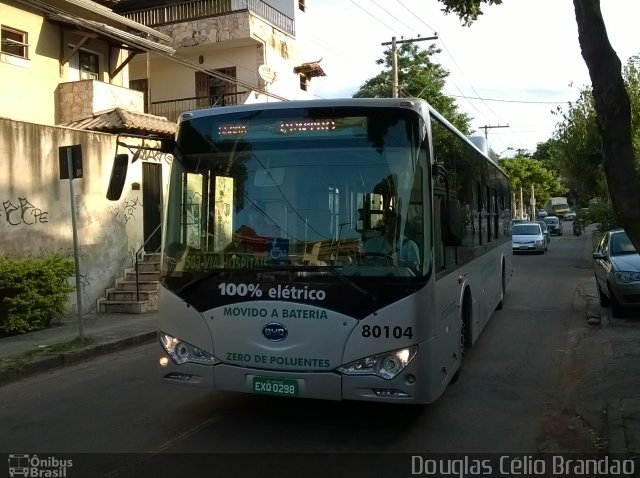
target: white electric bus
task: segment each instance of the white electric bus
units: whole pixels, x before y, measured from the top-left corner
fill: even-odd
[[[464,350],[473,344],[495,310],[501,309],[511,272],[511,196],[507,174],[421,99],[337,99],[283,102],[216,108],[183,113],[179,119],[163,227],[162,267],[159,312],[160,371],[163,381],[218,390],[333,400],[347,399],[402,403],[430,403],[440,396],[460,369]],[[382,221],[391,210],[396,233],[384,236]],[[384,244],[383,250],[371,251],[372,243]]]

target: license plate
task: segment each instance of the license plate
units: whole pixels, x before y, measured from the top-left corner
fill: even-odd
[[[527,249],[530,247],[525,245],[520,245],[519,248],[522,249]]]
[[[282,396],[298,396],[298,381],[296,380],[284,378],[260,377],[254,377],[252,387],[254,392],[257,393]]]

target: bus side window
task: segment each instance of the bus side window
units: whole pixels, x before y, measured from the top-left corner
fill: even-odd
[[[407,238],[413,241],[417,244],[420,254],[422,259],[424,246],[424,226],[422,217],[423,213],[423,208],[421,204],[410,204],[407,213],[407,217],[404,234]]]
[[[490,242],[492,238],[492,217],[493,213],[492,204],[492,195],[489,187],[487,186],[485,191],[486,203],[486,212],[487,242]]]
[[[478,227],[477,232],[477,238],[476,245],[483,245],[482,222],[482,200],[481,196],[480,185],[478,181],[473,181],[473,193],[474,201],[476,205],[476,210],[475,215],[477,219],[476,224],[477,222]]]
[[[434,220],[432,221],[434,228],[434,247],[435,263],[437,270],[441,270],[445,268],[444,251],[444,244],[442,238],[442,218],[441,213],[442,209],[441,205],[443,200],[443,196],[434,196]]]
[[[434,207],[435,215],[433,223],[435,230],[434,236],[435,242],[434,247],[435,251],[436,265],[439,270],[443,270],[456,264],[456,245],[447,245],[446,235],[448,232],[443,229],[443,222],[450,220],[443,217],[443,211],[445,211],[446,197],[437,194],[434,198]]]

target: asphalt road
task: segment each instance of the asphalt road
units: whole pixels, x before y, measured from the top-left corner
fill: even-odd
[[[478,453],[600,452],[600,425],[576,415],[573,403],[577,400],[575,383],[589,368],[589,355],[579,349],[588,332],[577,284],[593,276],[585,266],[583,252],[586,238],[571,235],[571,223],[565,223],[566,235],[553,238],[546,255],[514,255],[514,273],[503,310],[496,312],[474,347],[466,352],[462,375],[436,403],[426,406],[396,406],[361,403],[300,400],[203,391],[160,384],[156,367],[157,345],[146,345],[100,357],[87,362],[26,379],[0,388],[0,450],[6,453],[72,454],[79,464],[66,476],[152,476],[151,467],[168,471],[172,465],[187,472],[182,476],[201,476],[203,463],[211,465],[212,476],[227,476],[222,467],[238,476],[273,476],[266,466],[284,477],[286,472],[310,477],[313,470],[334,476],[349,469],[349,476],[359,476],[356,471],[383,472],[377,460],[381,454]],[[403,455],[393,465],[397,476],[411,476],[410,459]],[[211,459],[198,453],[224,454]],[[256,452],[269,463],[255,459]],[[321,455],[317,453],[359,455]]]

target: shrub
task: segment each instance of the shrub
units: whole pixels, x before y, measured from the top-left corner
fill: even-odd
[[[54,255],[50,257],[13,259],[9,258],[0,258],[0,329],[9,334],[22,333],[50,327],[60,319],[64,317],[67,311],[68,294],[75,289],[68,283],[68,278],[74,274],[74,262],[59,255]]]
[[[617,221],[616,215],[610,203],[601,199],[594,199],[590,202],[588,210],[580,210],[577,215],[577,220],[581,221],[585,227],[590,224],[597,224],[597,231],[601,233],[619,227]]]
[[[598,223],[598,231],[603,232],[620,227],[617,221],[617,218],[611,204],[607,201],[603,201],[601,200],[597,201],[593,200],[589,206],[589,215],[592,223]]]

